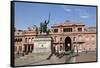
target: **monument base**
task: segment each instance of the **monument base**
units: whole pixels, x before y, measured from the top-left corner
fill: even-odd
[[[34,48],[33,53],[44,53],[51,54],[51,47],[52,43],[51,42],[52,40],[50,36],[47,36],[41,35],[34,38]]]

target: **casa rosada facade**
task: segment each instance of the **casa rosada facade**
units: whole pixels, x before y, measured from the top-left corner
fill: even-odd
[[[52,39],[52,46],[54,46],[55,47],[57,51],[63,51],[74,50],[74,52],[78,52],[76,51],[81,52],[96,51],[96,29],[95,25],[94,27],[87,27],[83,24],[75,24],[75,23],[68,20],[63,23],[59,24],[55,24],[51,26],[51,30],[49,34],[48,34]],[[30,29],[26,30],[15,30],[15,53],[21,53],[25,52],[26,54],[31,53],[34,51],[34,39],[35,37],[40,35],[39,30],[37,32],[34,28],[30,27]]]

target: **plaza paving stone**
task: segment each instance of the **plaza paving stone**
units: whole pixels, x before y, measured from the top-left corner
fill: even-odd
[[[85,62],[96,61],[96,53],[92,52],[94,53],[85,53],[79,54],[79,55],[74,57],[70,57],[70,55],[64,55],[64,56],[60,58],[53,54],[49,60],[47,60],[47,59],[49,55],[44,53],[45,54],[36,54],[32,53],[28,55],[23,56],[25,57],[16,58],[15,61],[15,66],[19,66],[28,65],[37,65],[48,64],[52,64],[65,63],[70,63],[81,62]]]

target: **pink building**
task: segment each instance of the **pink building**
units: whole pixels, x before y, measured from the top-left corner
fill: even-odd
[[[75,23],[68,20],[64,22],[64,23],[52,25],[51,28],[51,32],[49,34],[52,38],[53,42],[52,43],[56,50],[57,51],[61,52],[60,51],[66,52],[64,51],[74,50],[74,52],[77,52],[77,49],[79,53],[80,52],[86,51],[84,52],[92,51],[96,51],[96,27],[88,27],[88,28],[83,24],[75,24]],[[15,51],[16,49],[15,53],[25,53],[27,54],[32,52],[33,50],[34,52],[34,37],[37,37],[35,36],[40,35],[38,30],[38,32],[37,32],[33,29],[30,28],[29,30],[16,30],[15,33]]]
[[[86,51],[95,51],[96,49],[96,27],[92,27],[86,28],[84,24],[75,24],[74,22],[66,21],[65,22],[60,24],[56,24],[52,26],[51,25],[53,32],[52,31],[51,35],[53,39],[53,43],[57,48],[59,50],[64,50],[65,51],[72,50],[73,49],[76,53],[77,49],[79,52]]]

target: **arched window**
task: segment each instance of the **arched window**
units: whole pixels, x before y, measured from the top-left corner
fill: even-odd
[[[62,41],[62,37],[61,36],[60,41]]]
[[[19,45],[19,51],[23,50],[22,49],[21,45],[20,47]]]
[[[27,42],[27,38],[25,38],[25,42]]]
[[[15,46],[15,51],[17,51],[17,46]]]
[[[78,32],[81,32],[82,30],[82,28],[78,28]]]
[[[34,42],[34,37],[32,37],[32,42]]]
[[[58,29],[54,29],[54,33],[57,33],[58,31]]]
[[[31,43],[31,39],[30,37],[28,42]]]
[[[19,43],[19,38],[17,39],[18,41]]]
[[[19,42],[22,42],[22,38],[21,39],[20,37]]]
[[[80,42],[81,40],[82,42],[82,35],[80,35],[78,37]]]
[[[15,41],[18,42],[18,39],[16,37]]]
[[[73,41],[77,40],[76,39],[76,37],[73,37]]]

